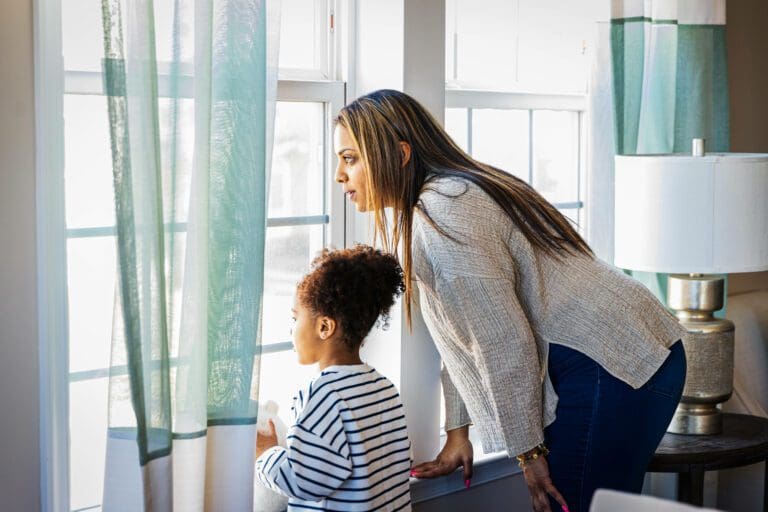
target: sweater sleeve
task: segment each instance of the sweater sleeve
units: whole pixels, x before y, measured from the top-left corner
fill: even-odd
[[[542,374],[536,342],[529,322],[516,291],[516,270],[514,262],[513,227],[507,216],[488,197],[486,203],[478,203],[476,194],[456,194],[451,197],[442,196],[427,198],[429,215],[442,232],[428,222],[420,222],[419,227],[425,265],[429,267],[429,285],[451,333],[456,336],[453,345],[469,352],[464,364],[474,364],[482,379],[482,390],[487,406],[492,409],[510,456],[520,454],[543,442],[542,393]],[[450,398],[456,407],[449,407],[448,398],[459,393],[449,384],[446,400],[446,417],[455,422],[461,415],[460,401]],[[448,368],[453,379],[461,379],[462,368]]]
[[[525,452],[543,441],[542,390],[538,353],[529,324],[515,296],[513,283],[507,280],[471,277],[452,276],[439,280],[437,290],[445,316],[451,319],[452,329],[474,348],[475,356],[474,360],[483,379],[485,397],[495,412],[509,455],[513,456]]]
[[[319,501],[327,497],[340,487],[352,472],[352,460],[341,417],[332,397],[325,401],[310,400],[299,415],[296,423],[288,429],[287,447],[274,447],[266,451],[257,459],[255,467],[256,476],[263,485],[286,496],[302,500]]]
[[[445,431],[453,430],[470,424],[471,420],[465,405],[448,372],[447,369],[443,363],[441,370],[441,377],[445,406],[445,411],[446,419],[444,427]]]

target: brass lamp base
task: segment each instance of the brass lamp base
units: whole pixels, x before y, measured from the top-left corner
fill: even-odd
[[[715,404],[686,404],[680,403],[668,428],[668,432],[693,435],[702,435],[717,434],[722,431],[722,414]]]
[[[733,372],[734,326],[732,322],[714,317],[712,313],[723,306],[724,279],[719,276],[690,274],[692,275],[670,275],[668,281],[668,301],[681,323],[689,331],[683,341],[687,362],[687,375],[682,398],[667,431],[679,434],[702,435],[719,434],[722,430],[722,416],[717,405],[729,399],[732,393]]]

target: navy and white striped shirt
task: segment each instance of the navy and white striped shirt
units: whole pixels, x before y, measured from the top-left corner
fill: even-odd
[[[306,387],[301,389],[294,398],[293,412],[296,423],[289,428],[286,448],[274,447],[266,451],[256,460],[256,476],[264,485],[289,497],[288,511],[312,510],[333,511],[410,511],[410,446],[402,404],[397,389],[388,379],[366,364],[328,367]]]

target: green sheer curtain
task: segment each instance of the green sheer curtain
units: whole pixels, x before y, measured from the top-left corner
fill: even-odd
[[[695,2],[672,0],[617,0],[612,2],[610,36],[614,117],[615,152],[621,155],[690,152],[692,138],[706,138],[708,152],[724,152],[729,150],[729,114],[725,35],[725,0],[703,0]],[[666,300],[666,275],[633,271],[634,276],[645,284],[660,298]]]
[[[274,35],[268,36],[267,0],[102,0],[105,56],[104,71],[111,134],[117,231],[119,286],[116,294],[110,378],[109,425],[103,509],[136,511],[252,510],[253,504],[253,460],[258,389],[261,300],[263,288],[268,176],[276,85],[276,47]]]

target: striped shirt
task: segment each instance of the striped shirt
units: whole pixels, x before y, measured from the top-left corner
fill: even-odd
[[[292,410],[295,422],[288,430],[286,448],[277,446],[265,451],[256,461],[256,477],[267,487],[289,497],[288,511],[312,510],[333,511],[410,511],[410,446],[402,403],[393,383],[366,364],[328,367],[294,396]]]

